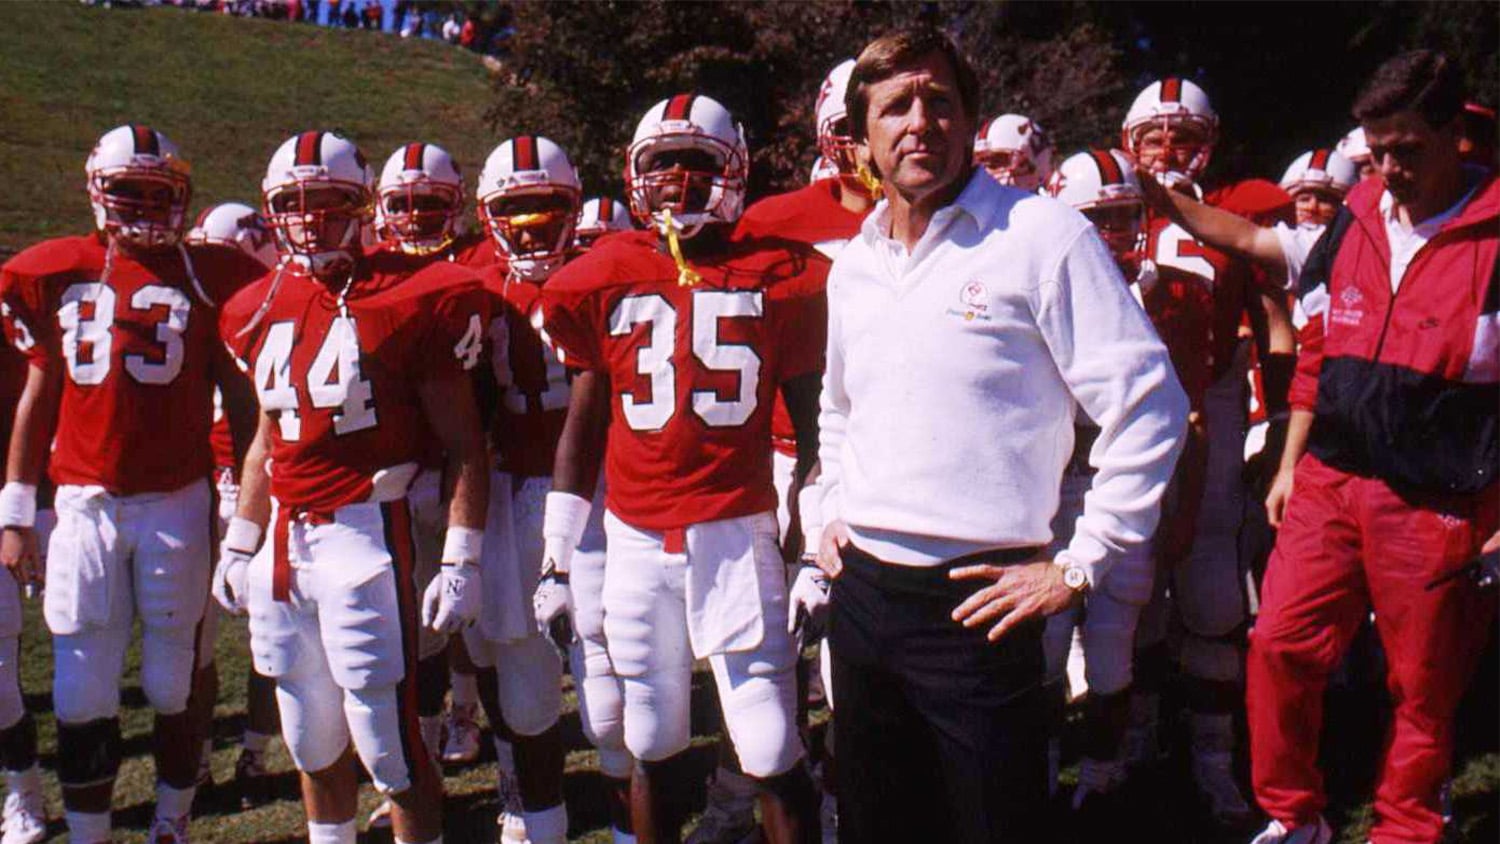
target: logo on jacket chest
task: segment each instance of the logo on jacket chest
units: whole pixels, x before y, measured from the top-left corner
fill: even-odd
[[[990,321],[988,298],[989,292],[986,286],[976,279],[967,282],[959,288],[958,297],[960,308],[949,307],[945,313],[961,318],[968,323],[975,320]]]
[[[1330,307],[1329,319],[1331,323],[1352,327],[1356,327],[1360,325],[1365,315],[1363,307],[1363,296],[1358,289],[1352,286],[1347,286],[1338,293]]]

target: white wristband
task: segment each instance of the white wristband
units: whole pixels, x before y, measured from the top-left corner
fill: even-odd
[[[30,528],[34,527],[37,507],[36,503],[37,485],[13,481],[5,484],[0,490],[0,527],[11,527]]]
[[[798,493],[798,509],[803,541],[802,554],[816,554],[820,548],[823,526],[823,520],[821,510],[823,491],[815,482],[804,486]]]
[[[551,560],[556,571],[567,573],[572,554],[582,539],[592,507],[592,502],[575,494],[553,490],[547,494],[543,518],[544,560]]]
[[[222,541],[227,548],[245,553],[253,553],[259,546],[263,533],[262,527],[250,520],[235,515],[229,521]]]
[[[481,558],[484,536],[484,530],[460,526],[449,526],[446,532],[441,560],[444,563],[477,563]]]

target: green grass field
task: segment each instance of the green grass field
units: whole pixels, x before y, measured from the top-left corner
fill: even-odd
[[[10,190],[0,209],[0,255],[48,236],[85,230],[90,226],[82,163],[100,132],[126,121],[150,122],[176,140],[194,165],[195,207],[227,199],[255,200],[263,164],[284,137],[307,128],[340,129],[350,134],[377,163],[403,142],[420,138],[445,145],[472,175],[496,139],[482,117],[489,100],[488,76],[475,55],[434,42],[400,40],[392,36],[166,10],[127,11],[86,8],[75,2],[0,2],[0,173]],[[1334,804],[1330,814],[1343,825],[1341,842],[1361,842],[1370,817],[1367,800],[1370,764],[1379,747],[1379,718],[1367,689],[1330,708],[1329,765]],[[1488,702],[1468,719],[1455,786],[1460,841],[1495,842],[1500,755],[1496,752],[1494,707]],[[295,776],[279,745],[273,757],[282,799],[254,812],[217,811],[201,816],[192,826],[195,841],[268,842],[300,840],[303,828]],[[134,652],[125,689],[126,760],[116,794],[118,841],[141,841],[151,813],[150,717],[134,679]],[[216,713],[213,771],[220,782],[230,779],[244,716],[245,628],[241,621],[224,624],[218,646],[222,693]],[[570,697],[564,727],[570,749],[566,790],[574,832],[583,842],[609,840],[594,756],[582,738]],[[448,771],[447,841],[494,841],[496,811],[489,765]],[[1125,840],[1212,841],[1198,823],[1180,775],[1170,765],[1158,782],[1146,784],[1139,802],[1151,824]],[[22,676],[30,707],[39,715],[45,766],[55,763],[55,727],[50,712],[50,645],[35,604],[27,610]],[[712,765],[710,697],[696,716],[694,760],[705,776]],[[64,841],[59,794],[49,774],[48,807],[55,841]],[[366,814],[376,799],[366,785],[360,805]]]

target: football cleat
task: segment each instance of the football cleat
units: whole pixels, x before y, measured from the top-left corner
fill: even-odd
[[[735,788],[723,781],[725,772],[721,768],[710,781],[705,808],[694,831],[686,838],[686,844],[754,844],[761,840],[760,829],[754,815],[754,793]]]
[[[40,790],[31,789],[22,791],[14,790],[7,794],[0,817],[0,844],[37,844],[46,838],[46,818]]]
[[[449,713],[446,726],[447,738],[442,751],[442,759],[443,763],[467,764],[473,762],[478,758],[480,745],[480,729],[475,719],[476,705],[454,705]]]
[[[500,829],[500,844],[525,844],[529,842],[524,819],[519,784],[514,776],[500,771],[497,778],[497,798],[502,810],[497,817],[497,825]]]
[[[1279,821],[1273,820],[1258,834],[1251,840],[1250,844],[1331,844],[1333,837],[1331,829],[1320,815],[1315,822],[1289,829]]]
[[[185,816],[173,819],[165,818],[158,816],[153,823],[147,840],[152,844],[189,844],[190,840],[188,833],[189,817]]]
[[[249,810],[270,802],[274,797],[274,781],[265,767],[262,753],[242,748],[235,767],[234,784],[242,810]]]

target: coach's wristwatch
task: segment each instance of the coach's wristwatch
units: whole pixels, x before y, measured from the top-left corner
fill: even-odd
[[[1053,562],[1062,569],[1063,584],[1078,594],[1087,594],[1090,587],[1086,569],[1080,563],[1065,555],[1058,555]]]

